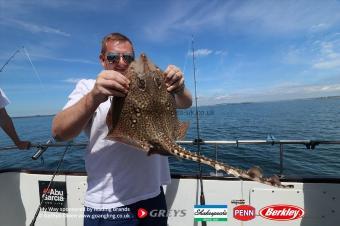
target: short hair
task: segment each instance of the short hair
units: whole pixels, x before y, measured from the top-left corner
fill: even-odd
[[[126,36],[120,33],[116,32],[115,33],[111,33],[105,36],[102,41],[101,50],[101,55],[104,55],[106,51],[106,43],[111,40],[112,41],[126,41],[130,43],[132,47],[132,48],[134,52],[133,44],[130,39]]]

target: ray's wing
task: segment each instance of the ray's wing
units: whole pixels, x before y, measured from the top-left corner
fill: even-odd
[[[119,121],[124,103],[125,99],[125,97],[115,97],[117,96],[113,97],[111,102],[111,106],[108,113],[108,117],[106,118],[106,122],[108,126],[109,130],[109,133],[115,128]]]
[[[179,122],[178,134],[177,135],[176,139],[179,140],[183,140],[187,132],[189,126],[189,122]]]

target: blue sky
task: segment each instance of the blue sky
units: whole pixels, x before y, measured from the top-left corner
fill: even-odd
[[[191,36],[194,35],[197,60],[197,73],[198,101],[200,105],[255,101],[267,101],[335,95],[340,95],[340,1],[260,1],[201,1],[197,0],[177,1],[138,1],[134,0],[110,1],[30,0],[0,0],[0,61],[1,67],[11,54],[22,46],[25,47],[38,73],[37,77],[23,50],[0,72],[0,87],[5,91],[11,102],[7,109],[14,116],[57,113],[66,102],[68,94],[73,90],[76,81],[82,78],[95,78],[101,69],[98,59],[101,38],[108,33],[118,31],[130,37],[134,43],[137,55],[144,51],[158,65],[163,69],[169,64],[175,64],[185,72],[187,88],[194,90],[191,50]]]

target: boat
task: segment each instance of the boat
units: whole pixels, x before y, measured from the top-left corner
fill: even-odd
[[[178,141],[178,144],[197,145],[199,154],[200,145],[214,145],[217,161],[217,145],[233,145],[238,146],[243,144],[257,145],[261,144],[274,145],[279,145],[279,175],[284,185],[290,185],[290,188],[279,188],[247,180],[243,180],[216,172],[209,175],[203,175],[200,166],[198,174],[171,174],[172,180],[170,185],[164,187],[168,209],[167,213],[154,210],[142,210],[142,217],[153,217],[167,214],[169,226],[227,225],[236,226],[338,226],[340,221],[340,177],[334,178],[316,177],[312,178],[298,177],[289,177],[283,174],[284,164],[284,145],[291,144],[304,145],[309,149],[313,149],[318,145],[339,145],[340,141],[316,140],[278,140],[271,136],[264,140],[204,141],[200,139],[197,106],[194,47],[192,42],[192,50],[193,56],[197,128],[197,139],[193,141]],[[84,198],[87,185],[85,172],[59,171],[59,167],[63,159],[62,157],[55,171],[50,170],[46,171],[15,169],[4,169],[0,170],[1,187],[0,192],[0,225],[9,226],[20,226],[25,225],[34,226],[83,226]],[[50,140],[43,144],[33,144],[31,148],[36,148],[37,152],[31,158],[37,160],[50,147],[65,147],[63,157],[70,146],[83,147],[87,144],[57,143]],[[17,147],[2,147],[0,151],[13,149]],[[16,51],[0,70],[16,55]],[[29,60],[28,52],[24,49],[26,54]]]
[[[279,226],[285,225],[298,226],[339,226],[340,214],[340,178],[291,178],[280,174],[282,183],[286,185],[291,185],[291,188],[278,188],[252,181],[244,180],[215,172],[210,175],[194,174],[172,174],[172,181],[170,185],[164,187],[168,209],[168,226],[222,225],[241,226],[247,225],[258,226],[268,225]],[[0,173],[1,188],[0,193],[0,225],[12,226],[31,225],[41,226],[45,225],[62,226],[72,225],[77,226],[83,225],[84,198],[87,185],[85,172],[24,170],[20,169],[2,169]],[[231,145],[252,144],[259,144],[280,145],[280,172],[283,172],[284,144],[301,144],[313,149],[318,144],[340,144],[340,141],[302,140],[266,140],[207,141],[202,142],[202,145],[210,145],[227,144]],[[87,144],[75,144],[53,143],[49,141],[43,144],[32,144],[33,148],[37,148],[37,152],[32,157],[37,159],[50,147],[65,147],[65,151],[70,145],[81,147]],[[160,213],[155,210],[146,212],[147,217],[152,217],[165,213]],[[180,141],[179,144],[195,144],[195,141]],[[203,192],[206,202],[201,206],[201,196]],[[14,149],[16,147],[5,147],[0,150]]]

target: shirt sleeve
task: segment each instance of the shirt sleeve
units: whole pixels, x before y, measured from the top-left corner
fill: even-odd
[[[0,109],[5,107],[6,106],[10,103],[9,100],[3,91],[0,89]]]
[[[93,89],[95,82],[95,80],[89,79],[81,79],[77,84],[75,88],[68,97],[68,101],[64,107],[63,106],[63,110],[75,104],[83,97]]]

